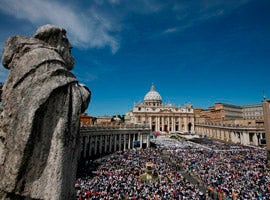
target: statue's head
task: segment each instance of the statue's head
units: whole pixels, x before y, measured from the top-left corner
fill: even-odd
[[[54,25],[47,24],[38,28],[34,36],[36,38],[43,41],[51,46],[55,47],[59,53],[62,57],[66,64],[67,69],[71,70],[73,68],[74,64],[74,59],[71,54],[71,51],[72,47],[68,40],[66,36],[66,30],[62,28],[58,27]]]

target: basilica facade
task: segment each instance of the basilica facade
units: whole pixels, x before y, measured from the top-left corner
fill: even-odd
[[[170,103],[168,104],[163,104],[161,96],[156,90],[154,85],[152,85],[150,90],[144,97],[144,101],[135,104],[132,110],[126,113],[126,121],[136,124],[147,124],[153,132],[173,133],[176,132],[185,132],[194,133],[194,110],[192,105],[188,104],[182,107],[180,106],[176,106]]]

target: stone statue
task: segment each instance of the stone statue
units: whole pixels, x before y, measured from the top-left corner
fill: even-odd
[[[2,99],[2,111],[0,114],[0,199],[64,199],[62,200],[74,199],[74,190],[77,162],[77,158],[79,141],[80,115],[87,107],[90,100],[91,91],[84,86],[80,85],[75,77],[70,71],[73,67],[74,63],[74,59],[71,55],[71,46],[66,36],[66,30],[52,25],[46,25],[39,28],[33,37],[14,36],[9,38],[6,42],[3,52],[2,60],[3,66],[9,70],[9,75],[7,81],[4,85]]]

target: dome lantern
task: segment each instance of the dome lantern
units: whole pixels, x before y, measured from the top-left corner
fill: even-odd
[[[160,95],[156,90],[154,84],[152,84],[150,91],[146,94],[144,98],[144,102],[148,105],[156,106],[160,106],[162,103],[162,99]]]

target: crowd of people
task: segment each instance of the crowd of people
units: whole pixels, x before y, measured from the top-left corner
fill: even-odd
[[[141,199],[188,199],[206,199],[204,194],[194,185],[184,178],[180,171],[171,165],[167,161],[160,153],[160,149],[153,149],[150,148],[146,149],[138,149],[118,152],[108,157],[104,158],[99,161],[101,164],[98,168],[93,177],[81,177],[77,179],[76,187],[77,195],[77,199],[130,199],[134,200]],[[145,173],[146,162],[152,162],[156,171],[158,172],[159,177],[154,181],[142,179],[139,177]]]
[[[192,199],[196,200],[213,199],[225,199],[223,200],[246,199],[270,199],[270,171],[266,167],[265,163],[266,155],[264,150],[247,147],[226,144],[228,151],[224,151],[224,142],[215,141],[201,142],[204,140],[199,140],[194,142],[178,141],[167,138],[162,138],[154,141],[158,148],[134,149],[118,152],[99,160],[100,165],[93,173],[78,177],[76,181],[76,191],[78,200],[99,199],[130,199],[134,200],[143,199]],[[155,169],[158,173],[158,178],[154,180],[149,180],[141,179],[142,175],[146,173],[145,168],[147,162],[153,163]],[[182,174],[184,173],[197,180],[198,184],[196,184]],[[204,185],[208,190],[202,191],[200,185]],[[219,149],[223,149],[223,151],[215,151]]]
[[[265,166],[266,152],[265,150],[239,145],[233,145],[220,141],[214,141],[204,142],[204,144],[212,150],[197,148],[187,149],[179,149],[169,150],[171,159],[174,160],[192,176],[196,177],[201,183],[207,185],[210,191],[215,190],[220,199],[270,199],[270,170]]]

